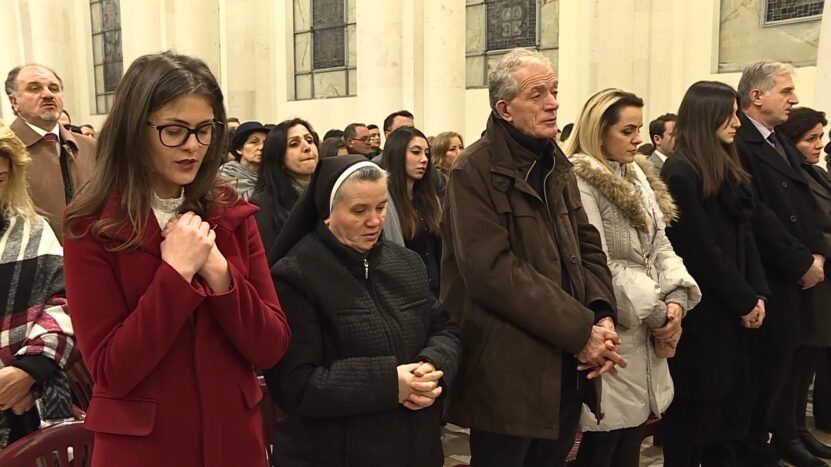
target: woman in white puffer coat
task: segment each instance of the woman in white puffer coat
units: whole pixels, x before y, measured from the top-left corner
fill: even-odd
[[[577,460],[579,467],[637,467],[644,425],[650,415],[661,416],[673,399],[673,386],[666,359],[672,356],[681,334],[681,319],[701,298],[700,290],[665,235],[664,228],[676,215],[675,206],[669,193],[649,162],[637,153],[640,137],[643,101],[633,94],[616,89],[607,89],[594,94],[585,105],[565,149],[574,165],[584,209],[590,222],[599,230],[613,280],[618,310],[616,328],[621,340],[621,355],[629,362],[627,367],[618,369],[617,374],[603,374],[601,409],[605,416],[599,423],[585,411],[580,426],[584,434]]]

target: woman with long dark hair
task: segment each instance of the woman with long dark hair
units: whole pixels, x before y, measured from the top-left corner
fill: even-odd
[[[224,154],[223,139],[225,114],[221,89],[204,61],[168,52],[138,57],[124,74],[98,141],[96,169],[90,182],[79,192],[68,209],[64,223],[66,287],[79,346],[95,387],[84,425],[96,434],[92,466],[266,466],[265,449],[259,405],[262,394],[254,369],[274,366],[288,346],[289,330],[276,295],[253,215],[257,209],[245,202],[216,175]]]
[[[254,215],[267,253],[279,234],[291,210],[308,185],[311,176],[318,162],[318,137],[309,123],[299,117],[282,122],[269,131],[265,142],[255,194],[251,199],[252,204],[259,206],[261,211]]]
[[[390,173],[389,190],[406,247],[418,253],[427,268],[431,292],[438,296],[440,279],[439,268],[441,257],[440,219],[441,214],[439,201],[433,178],[437,172],[430,170],[430,147],[426,136],[414,127],[402,127],[390,134],[384,147],[382,164]]]
[[[700,81],[692,85],[682,100],[675,129],[676,141],[675,151],[665,164],[661,173],[679,209],[679,219],[666,230],[675,250],[701,288],[703,297],[695,311],[684,320],[684,333],[669,364],[676,390],[675,397],[664,418],[664,454],[666,467],[684,467],[722,465],[730,458],[729,442],[742,439],[750,414],[736,403],[751,383],[747,380],[749,356],[745,344],[746,332],[757,332],[765,318],[765,298],[769,293],[752,229],[756,205],[750,186],[750,177],[741,166],[733,143],[739,122],[736,90],[720,82]]]

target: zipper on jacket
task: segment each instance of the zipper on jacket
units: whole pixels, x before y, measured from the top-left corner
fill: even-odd
[[[368,259],[366,258],[364,258],[363,263],[365,276],[365,280],[368,280],[369,278],[369,266]]]
[[[548,216],[554,236],[558,246],[562,244],[561,238],[552,214],[551,214],[549,202],[547,194],[547,182],[553,172],[555,167],[552,167],[546,174],[543,179],[543,198],[541,199],[544,203],[546,212]],[[525,179],[526,183],[537,161],[534,161],[531,167],[527,173]],[[580,378],[579,373],[576,382],[575,387],[578,392],[580,391]],[[568,278],[572,290],[574,290],[574,284],[572,283],[570,278]],[[568,267],[564,263],[563,267],[568,271]],[[597,411],[600,412],[600,408],[598,404]],[[564,261],[562,257],[560,261]]]

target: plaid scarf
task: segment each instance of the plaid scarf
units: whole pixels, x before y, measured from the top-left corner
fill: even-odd
[[[39,216],[30,221],[17,217],[3,220],[0,230],[0,368],[10,365],[18,358],[26,356],[43,356],[54,360],[60,368],[64,367],[71,355],[74,347],[73,329],[67,310],[64,288],[62,248],[55,235],[43,218]],[[63,371],[55,371],[49,379],[35,384],[33,391],[42,420],[57,420],[71,417],[71,393],[67,378]],[[0,412],[0,449],[8,443],[11,412]]]

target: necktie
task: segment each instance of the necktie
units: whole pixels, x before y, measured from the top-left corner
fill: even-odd
[[[776,134],[772,132],[768,137],[768,141],[770,141],[774,146],[775,151],[787,161],[787,157],[784,148],[778,138]]]
[[[47,133],[42,138],[43,141],[51,143],[56,155],[59,158],[64,189],[65,200],[67,204],[71,201],[73,194],[73,190],[69,170],[67,158],[59,146],[58,136],[53,133]]]

